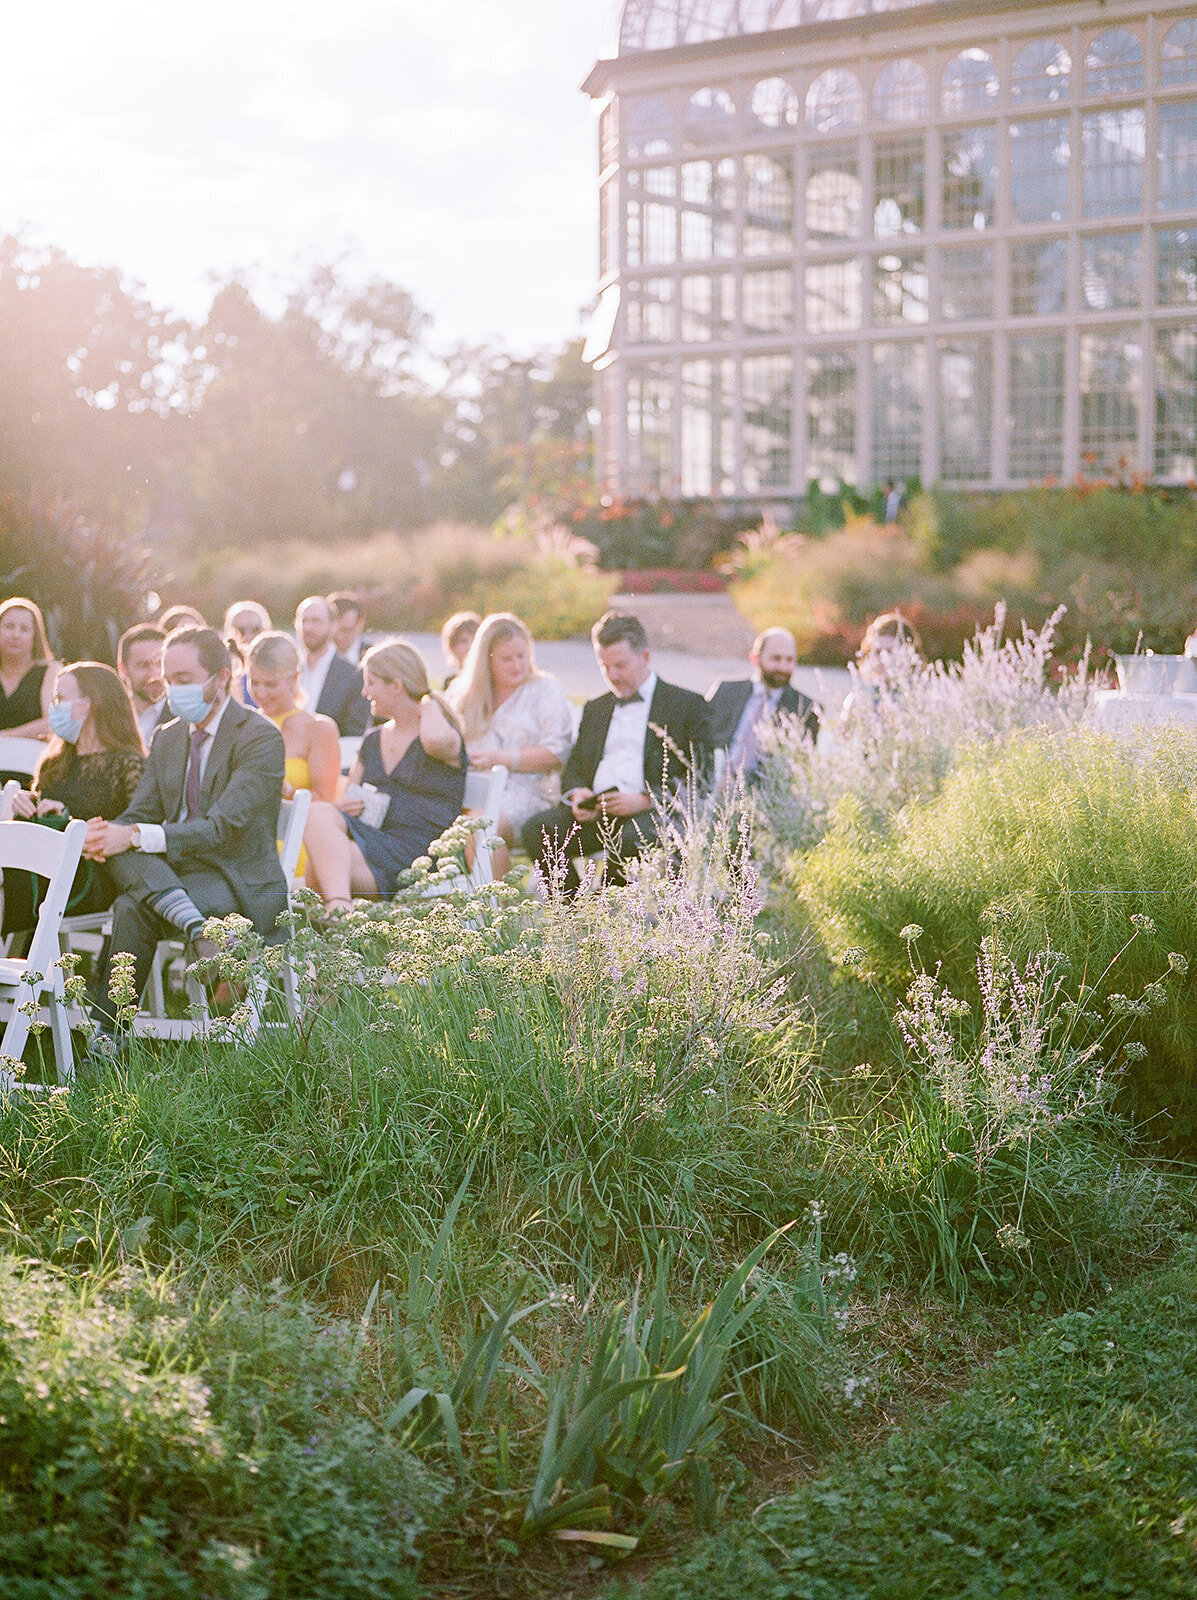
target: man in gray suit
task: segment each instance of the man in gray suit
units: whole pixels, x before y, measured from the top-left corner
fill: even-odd
[[[760,755],[758,732],[763,724],[772,723],[785,714],[799,719],[812,739],[818,734],[818,719],[813,701],[792,687],[790,680],[797,662],[796,640],[785,628],[766,628],[755,640],[748,655],[754,671],[752,679],[720,680],[708,694],[712,745],[728,750],[728,768],[751,779]]]
[[[277,853],[277,823],[284,776],[284,739],[271,721],[231,699],[229,650],[214,629],[187,628],[173,633],[166,642],[163,667],[170,709],[175,718],[156,731],[142,779],[127,810],[116,821],[90,820],[83,853],[91,859],[107,863],[120,891],[113,908],[112,954],[131,952],[136,960],[138,994],[147,979],[158,939],[174,937],[190,940],[201,959],[212,959],[216,948],[201,936],[205,918],[242,913],[265,939],[278,939],[276,924],[287,903],[287,889]]]

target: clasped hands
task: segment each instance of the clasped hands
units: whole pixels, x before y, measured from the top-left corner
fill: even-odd
[[[15,820],[28,820],[49,815],[62,813],[64,808],[61,802],[48,799],[36,799],[30,791],[21,790],[13,795],[12,804],[12,813]]]
[[[600,815],[613,819],[624,819],[637,815],[650,809],[651,803],[649,796],[643,793],[625,793],[617,791],[607,791],[597,794],[592,789],[574,789],[565,798],[576,820],[583,823],[595,821]]]
[[[98,817],[89,819],[82,852],[84,857],[95,862],[102,863],[114,856],[125,852],[131,848],[134,825],[120,824]]]
[[[133,825],[122,825],[97,817],[89,820],[82,853],[88,859],[100,863],[131,848]],[[13,796],[13,815],[18,821],[62,813],[65,808],[61,803],[50,799],[37,800],[29,791],[21,791]]]

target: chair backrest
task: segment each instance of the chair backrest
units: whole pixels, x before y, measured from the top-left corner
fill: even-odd
[[[500,765],[488,771],[467,771],[465,785],[464,808],[484,816],[491,828],[497,827],[509,771],[508,767]]]
[[[0,735],[0,771],[11,771],[32,775],[46,750],[46,742],[36,739]]]
[[[361,736],[343,736],[339,739],[341,771],[343,775],[350,771],[358,755],[362,741]]]
[[[1125,693],[1147,696],[1155,696],[1197,692],[1197,662],[1186,656],[1170,655],[1136,654],[1115,656],[1120,689]]]
[[[42,900],[28,958],[29,967],[46,975],[59,956],[59,929],[79,863],[88,825],[81,819],[74,819],[62,831],[34,823],[14,820],[0,822],[0,869],[30,871],[49,881]]]
[[[20,792],[21,786],[18,780],[10,779],[4,785],[0,793],[0,821],[7,821],[12,820],[13,812],[13,801],[16,794]]]
[[[289,889],[297,871],[304,833],[312,800],[311,791],[304,789],[295,790],[292,798],[281,802],[278,821],[277,834],[280,846],[280,864]]]

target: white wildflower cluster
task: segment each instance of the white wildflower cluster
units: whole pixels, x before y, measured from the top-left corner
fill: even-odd
[[[866,1388],[871,1384],[871,1379],[867,1376],[846,1376],[843,1382],[843,1392],[845,1400],[855,1409],[859,1410],[863,1407]]]
[[[1005,608],[998,606],[994,621],[965,646],[961,663],[924,663],[912,650],[892,652],[883,688],[863,682],[853,667],[853,687],[839,721],[826,726],[814,746],[797,725],[782,723],[765,734],[760,785],[752,791],[765,821],[777,865],[792,850],[812,847],[849,802],[869,826],[883,824],[911,801],[931,799],[968,748],[1000,746],[1025,729],[1063,730],[1080,725],[1100,684],[1083,663],[1078,671],[1056,680],[1051,656],[1062,607],[1038,631],[1025,626],[1019,638],[1004,638]]]

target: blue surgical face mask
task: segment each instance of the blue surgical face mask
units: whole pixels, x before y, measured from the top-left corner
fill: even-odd
[[[191,723],[201,723],[212,710],[212,704],[204,698],[204,688],[211,680],[211,675],[203,684],[192,684],[167,685],[167,697],[169,709],[174,716]]]
[[[48,710],[48,721],[52,733],[67,743],[74,744],[78,739],[86,718],[76,719],[72,713],[70,702],[53,702]]]

